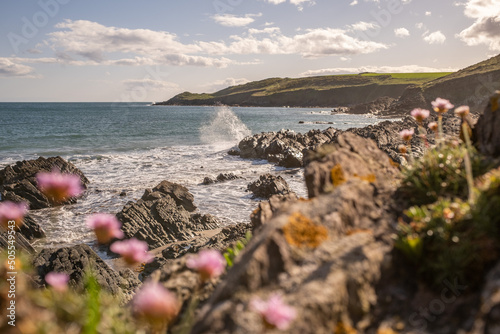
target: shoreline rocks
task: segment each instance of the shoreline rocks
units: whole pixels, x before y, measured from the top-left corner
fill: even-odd
[[[254,198],[269,198],[274,195],[285,195],[293,193],[288,184],[281,176],[276,176],[269,174],[264,174],[259,177],[259,179],[255,181],[248,184],[247,188],[254,194]]]
[[[53,206],[47,197],[37,189],[36,174],[40,172],[50,172],[55,168],[59,170],[63,173],[69,173],[78,175],[84,188],[89,184],[89,180],[85,176],[78,168],[71,163],[66,161],[60,156],[47,158],[40,157],[36,160],[20,161],[13,165],[9,165],[0,171],[0,193],[2,201],[8,200],[16,203],[25,202],[29,204],[31,210],[47,208]],[[76,199],[73,198],[61,204],[69,204],[76,203]]]

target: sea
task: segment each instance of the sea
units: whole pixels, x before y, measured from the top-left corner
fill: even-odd
[[[300,196],[306,196],[302,170],[277,167],[264,160],[250,160],[228,155],[227,151],[245,137],[256,133],[288,129],[299,132],[331,127],[342,129],[365,126],[378,123],[381,119],[361,115],[333,114],[327,108],[269,108],[210,106],[154,106],[149,103],[0,103],[0,169],[20,161],[42,157],[60,156],[72,163],[82,171],[90,181],[87,193],[74,205],[31,211],[31,215],[40,223],[47,233],[47,238],[35,243],[36,248],[68,246],[83,243],[95,246],[93,234],[85,225],[85,218],[94,213],[118,213],[128,201],[137,201],[147,188],[153,187],[163,180],[179,183],[187,187],[193,195],[200,212],[213,214],[224,224],[248,222],[251,211],[258,205],[258,199],[254,199],[246,189],[248,184],[264,173],[280,174]],[[208,185],[201,184],[205,177],[215,177],[220,173],[234,173],[242,179]],[[333,124],[314,124],[317,122],[333,122]]]

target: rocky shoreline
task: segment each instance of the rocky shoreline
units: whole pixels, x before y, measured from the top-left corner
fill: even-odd
[[[223,226],[215,216],[198,212],[193,195],[184,186],[164,180],[152,189],[146,189],[141,199],[128,203],[116,214],[126,239],[134,238],[146,242],[155,259],[151,262],[133,269],[122,269],[118,259],[114,270],[87,245],[48,249],[36,253],[29,241],[45,237],[44,229],[27,215],[23,228],[16,233],[16,246],[30,254],[34,272],[29,276],[32,287],[42,288],[46,285],[45,276],[52,271],[67,273],[70,278],[69,285],[75,289],[84,289],[84,271],[91,267],[99,285],[112,294],[123,296],[126,303],[144,282],[154,280],[176,293],[181,303],[181,310],[186,311],[196,292],[199,302],[191,333],[260,333],[266,330],[258,317],[248,306],[255,295],[264,298],[274,291],[279,291],[289,305],[293,305],[300,315],[288,333],[458,333],[494,333],[500,325],[498,294],[500,261],[492,265],[478,290],[467,286],[467,282],[447,281],[441,291],[436,291],[418,281],[415,268],[394,247],[394,233],[409,202],[398,193],[402,175],[399,167],[408,160],[399,150],[402,141],[398,133],[405,128],[419,131],[417,122],[410,116],[396,122],[385,121],[373,126],[342,131],[331,128],[323,131],[315,130],[302,134],[287,130],[258,134],[244,139],[229,153],[247,159],[264,159],[286,168],[303,168],[308,194],[307,199],[297,197],[282,178],[271,175],[262,175],[247,186],[255,197],[263,199],[245,223]],[[19,162],[0,171],[0,192],[3,200],[28,201],[33,210],[51,206],[50,201],[36,189],[34,175],[40,171],[50,171],[55,166],[62,171],[79,175],[85,186],[89,182],[81,171],[61,157]],[[186,255],[209,249],[225,252],[252,231],[253,237],[235,263],[221,277],[211,280],[200,289],[197,273],[186,266]],[[494,130],[500,119],[496,114],[495,104],[491,103],[476,124],[473,138],[480,151],[494,159],[500,156],[500,138]],[[427,143],[416,136],[410,141],[413,158],[421,157],[427,145],[435,144],[435,133],[426,133]],[[458,136],[461,124],[458,118],[446,114],[442,128],[447,136]],[[238,177],[231,174],[222,174],[215,179],[207,179],[202,183],[229,182]],[[1,234],[0,248],[7,248],[7,235]],[[424,128],[435,119],[431,118],[424,123]]]

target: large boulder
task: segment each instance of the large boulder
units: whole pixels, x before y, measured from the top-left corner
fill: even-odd
[[[475,126],[474,130],[475,144],[481,153],[494,157],[500,156],[500,132],[497,130],[500,129],[500,118],[499,114],[500,110],[500,91],[497,91],[496,94],[491,97],[488,105],[481,116],[479,118]]]
[[[20,161],[13,165],[6,167],[0,171],[0,193],[2,201],[8,200],[15,202],[24,202],[28,203],[31,209],[40,209],[52,206],[48,198],[37,189],[36,174],[40,172],[49,172],[55,169],[59,170],[63,173],[75,174],[79,176],[83,186],[86,187],[89,181],[81,171],[71,163],[58,156],[56,157],[45,158],[41,157],[35,160],[24,161]],[[76,199],[73,198],[62,204],[68,204],[76,202]]]
[[[19,231],[27,240],[31,241],[35,239],[39,239],[47,237],[46,236],[46,234],[44,230],[37,222],[34,218],[28,215],[24,217],[23,223],[20,228]]]
[[[123,223],[121,228],[125,235],[125,238],[135,238],[147,242],[151,249],[158,248],[172,242],[189,240],[193,238],[193,232],[214,229],[219,226],[219,222],[211,215],[192,214],[188,211],[193,211],[196,207],[193,202],[193,195],[189,193],[185,187],[165,181],[151,190],[146,190],[142,198],[136,202],[130,202],[126,204],[122,211],[117,214],[117,218]]]
[[[288,194],[292,192],[289,187],[288,183],[280,176],[276,176],[269,174],[264,174],[259,177],[259,179],[247,185],[248,190],[252,192],[255,197],[262,198],[269,198],[274,195],[284,195]]]
[[[33,265],[38,276],[37,280],[44,282],[45,276],[50,272],[58,272],[67,274],[70,278],[69,285],[77,289],[84,289],[84,279],[86,271],[91,270],[100,286],[114,294],[118,294],[122,292],[126,293],[138,286],[139,282],[135,275],[126,275],[122,276],[107,265],[88,245],[83,244],[71,247],[67,247],[56,249],[44,249],[33,259]]]
[[[196,210],[196,206],[194,204],[194,196],[189,192],[187,188],[181,185],[164,180],[158,185],[152,189],[147,189],[141,198],[144,200],[152,200],[164,197],[169,197],[173,199],[177,205],[182,206],[186,211],[192,212]]]

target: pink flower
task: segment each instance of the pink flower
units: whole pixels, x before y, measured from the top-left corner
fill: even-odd
[[[207,280],[216,277],[220,276],[224,271],[226,266],[226,262],[224,258],[219,251],[213,250],[201,250],[198,255],[188,258],[186,263],[187,267],[197,270],[201,276],[202,280]]]
[[[411,116],[413,117],[420,123],[424,120],[429,117],[430,113],[430,111],[425,109],[417,108],[411,111]]]
[[[56,203],[60,203],[65,201],[72,197],[76,197],[82,194],[84,190],[82,186],[80,178],[78,175],[70,174],[63,174],[56,170],[49,173],[45,172],[41,172],[36,175],[38,186],[44,195]]]
[[[264,301],[259,298],[255,298],[251,300],[250,305],[251,309],[259,313],[267,326],[272,328],[276,328],[280,330],[285,330],[289,327],[291,323],[296,317],[296,310],[283,302],[282,297],[278,294],[272,294],[268,300],[269,301]]]
[[[128,240],[115,242],[110,246],[110,250],[115,253],[121,255],[124,260],[127,264],[132,266],[141,263],[147,263],[152,261],[154,257],[148,253],[148,246],[146,242],[140,241],[134,238]]]
[[[121,230],[120,231],[121,224],[115,216],[110,214],[96,214],[91,216],[87,219],[86,223],[88,227],[94,230],[97,239],[100,244],[106,244],[115,238],[121,239],[125,236]]]
[[[455,112],[455,115],[460,116],[462,119],[470,113],[470,109],[469,106],[461,106],[457,108],[456,108],[454,112]]]
[[[175,295],[158,283],[146,283],[137,293],[133,298],[132,305],[134,315],[147,321],[154,325],[161,325],[165,323],[169,323],[177,314],[179,310],[179,304]]]
[[[435,111],[439,113],[443,113],[446,112],[454,107],[454,105],[450,103],[450,101],[445,99],[439,98],[438,97],[435,101],[431,102],[432,105]]]
[[[25,203],[16,203],[8,201],[0,203],[0,225],[6,229],[8,229],[9,224],[7,223],[10,221],[14,221],[16,226],[18,227],[21,225],[24,218],[28,210],[28,205]]]
[[[431,122],[428,124],[428,128],[432,130],[433,131],[437,132],[438,130],[438,124],[435,122]]]
[[[54,290],[62,292],[66,291],[68,285],[69,277],[66,273],[48,272],[50,273],[46,274],[45,279],[46,283],[50,285]]]
[[[399,133],[399,134],[403,140],[408,141],[410,141],[412,138],[414,134],[414,130],[412,129],[409,130],[407,129],[403,130]]]

